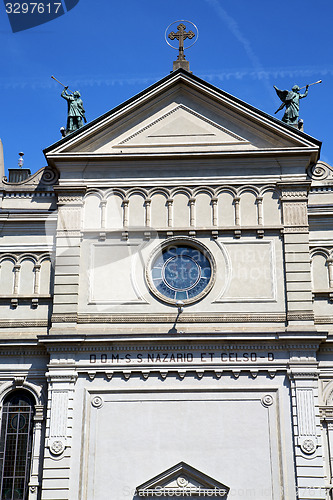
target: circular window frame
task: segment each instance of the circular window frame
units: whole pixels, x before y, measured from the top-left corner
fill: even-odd
[[[146,282],[151,293],[161,301],[169,304],[176,305],[178,299],[170,299],[157,290],[152,279],[152,270],[154,262],[158,256],[162,254],[168,247],[186,245],[196,249],[202,253],[208,259],[211,269],[211,276],[209,281],[205,288],[197,295],[191,298],[182,300],[185,306],[199,301],[209,293],[215,283],[216,275],[216,262],[210,250],[205,245],[193,238],[184,236],[182,237],[175,236],[167,239],[167,240],[157,246],[150,255],[146,267],[145,274]]]

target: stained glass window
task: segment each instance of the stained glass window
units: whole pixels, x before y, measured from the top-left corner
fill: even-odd
[[[212,259],[202,245],[198,246],[179,241],[175,242],[163,248],[152,260],[150,270],[147,276],[147,280],[153,293],[163,300],[170,303],[174,303],[179,300],[186,304],[202,298],[209,290],[212,284],[213,277],[212,264]]]
[[[32,441],[33,421],[34,408],[32,398],[24,391],[15,391],[5,398],[3,405],[1,424],[0,451],[0,479],[1,483],[0,500],[26,500],[28,496],[28,486],[30,470]]]

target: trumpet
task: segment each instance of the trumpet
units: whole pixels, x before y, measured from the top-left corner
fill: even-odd
[[[309,84],[300,88],[300,90],[304,88],[309,87],[309,86],[317,84],[322,83],[322,80],[319,80],[319,81]]]

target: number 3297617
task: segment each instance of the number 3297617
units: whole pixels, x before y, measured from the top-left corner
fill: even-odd
[[[37,3],[6,3],[6,13],[9,14],[57,14],[59,9],[62,5],[61,2],[57,3],[44,3],[41,2]]]

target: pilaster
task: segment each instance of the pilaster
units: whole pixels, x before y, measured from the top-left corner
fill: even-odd
[[[81,227],[83,200],[85,189],[67,188],[69,189],[58,188],[58,216],[56,253],[55,264],[54,290],[53,323],[57,323],[59,315],[73,316],[73,321],[75,321],[78,303],[79,271],[80,261]]]
[[[46,500],[50,498],[57,500],[69,500],[70,465],[71,461],[73,408],[74,390],[77,377],[75,370],[68,368],[55,369],[50,366],[46,376],[49,384],[46,434],[44,460],[42,491],[42,500]]]
[[[312,294],[310,261],[309,246],[309,234],[307,208],[308,192],[309,187],[308,183],[299,183],[287,186],[281,186],[282,195],[281,199],[283,211],[284,237],[285,274],[286,290],[287,318],[289,326],[298,325],[313,325],[314,317],[313,311]]]
[[[33,433],[32,455],[31,462],[31,471],[29,485],[29,489],[28,500],[37,500],[39,497],[39,492],[41,484],[40,477],[41,453],[42,426],[44,418],[44,405],[36,405],[35,408],[34,424]]]
[[[298,499],[303,500],[317,499],[323,500],[327,499],[326,492],[324,464],[320,420],[318,394],[318,376],[317,363],[311,358],[308,363],[300,361],[300,357],[299,353],[295,353],[291,358],[288,374],[291,382],[292,421],[294,436],[295,464],[296,471]]]

